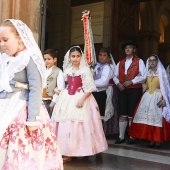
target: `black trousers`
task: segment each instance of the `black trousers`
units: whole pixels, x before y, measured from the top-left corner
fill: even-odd
[[[131,118],[133,115],[133,114],[138,102],[142,95],[142,88],[133,88],[129,89],[125,89],[124,91],[120,91],[119,89],[118,94],[118,111],[119,115],[126,116],[127,116]]]
[[[94,92],[92,93],[97,102],[97,103],[99,107],[101,117],[102,116],[106,115],[105,114],[106,99],[107,99],[106,91],[102,91],[100,92]]]
[[[51,119],[52,114],[52,110],[50,110],[50,108],[51,100],[43,100],[43,101],[45,105],[47,110],[50,117]]]

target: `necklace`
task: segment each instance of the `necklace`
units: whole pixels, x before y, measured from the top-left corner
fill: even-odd
[[[150,70],[150,72],[151,82],[152,82],[155,76],[155,74],[157,70],[158,69],[154,70]]]
[[[79,68],[77,68],[73,67],[72,70],[72,76],[74,77],[79,70]]]

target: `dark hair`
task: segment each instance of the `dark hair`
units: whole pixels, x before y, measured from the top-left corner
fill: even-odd
[[[69,55],[73,52],[78,51],[82,56],[82,52],[80,47],[74,46],[72,47],[71,47]]]
[[[106,54],[107,52],[107,54],[110,58],[110,53],[109,49],[105,47],[101,47],[99,51],[99,53],[105,52]]]
[[[48,49],[44,52],[44,56],[45,54],[49,54],[53,59],[58,57],[58,51],[57,51],[53,49]]]
[[[122,44],[122,49],[126,50],[125,49],[125,48],[128,44],[129,45],[133,46],[133,48],[138,48],[138,45],[135,41],[131,40],[127,40],[123,42],[125,43]]]
[[[158,62],[158,56],[156,54],[152,54],[152,56],[151,54],[149,58],[153,56],[155,57]]]

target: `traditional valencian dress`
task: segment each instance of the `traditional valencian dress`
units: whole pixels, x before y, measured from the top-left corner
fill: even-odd
[[[63,168],[62,159],[50,118],[45,107],[42,103],[42,84],[46,83],[43,78],[43,74],[45,71],[45,65],[39,49],[28,27],[20,20],[10,20],[16,28],[26,48],[18,53],[15,57],[10,56],[4,53],[0,58],[0,169],[4,170],[62,170]],[[29,132],[27,126],[38,126],[37,130]]]
[[[156,142],[161,142],[165,141],[170,140],[170,131],[169,114],[170,116],[169,98],[168,94],[170,94],[169,87],[169,83],[167,75],[165,70],[159,60],[158,62],[157,71],[153,74],[151,74],[151,70],[148,71],[146,83],[146,91],[143,95],[139,104],[136,110],[135,114],[133,118],[133,122],[130,128],[130,135],[134,138],[139,138],[148,140]],[[166,107],[158,107],[158,102],[163,99],[166,101]]]
[[[87,65],[82,63],[84,59],[82,55],[81,63],[78,70],[73,70],[73,67],[71,66],[64,69],[65,80],[66,80],[68,84],[66,89],[61,92],[54,108],[52,115],[52,119],[54,122],[56,132],[57,140],[59,143],[61,154],[65,156],[73,156],[77,157],[84,156],[93,155],[106,150],[108,146],[105,137],[103,130],[99,111],[97,103],[92,94],[87,98],[84,103],[82,108],[77,108],[76,106],[78,101],[84,94],[84,92],[92,92],[96,89],[92,75]],[[67,54],[65,57],[66,58]]]

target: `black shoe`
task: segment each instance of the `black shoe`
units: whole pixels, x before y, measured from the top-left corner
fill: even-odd
[[[135,139],[131,138],[128,138],[130,139],[126,141],[126,144],[130,145],[135,143]]]
[[[160,148],[161,144],[160,142],[156,142],[155,144],[155,148],[158,149]]]
[[[120,139],[120,138],[116,140],[115,143],[116,144],[120,144],[125,143],[125,139]]]
[[[148,147],[152,148],[153,147],[155,146],[155,142],[151,141],[148,145]]]

